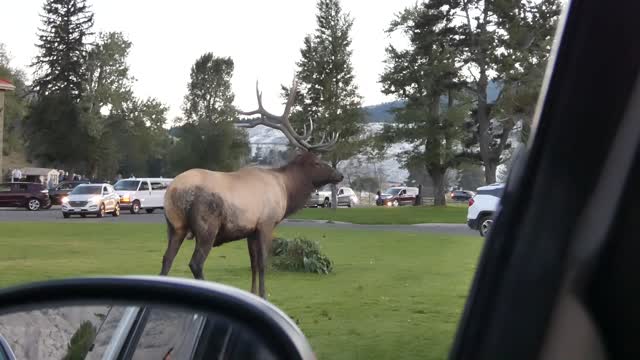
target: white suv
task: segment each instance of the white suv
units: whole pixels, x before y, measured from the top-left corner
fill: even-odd
[[[504,184],[497,183],[494,184],[478,188],[475,196],[469,200],[469,205],[467,217],[467,223],[470,228],[474,230],[478,230],[483,238],[489,231],[493,222],[493,214],[497,211],[504,189]]]

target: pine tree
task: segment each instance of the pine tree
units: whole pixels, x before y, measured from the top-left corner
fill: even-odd
[[[392,22],[389,33],[400,32],[407,36],[410,44],[407,49],[398,49],[392,45],[387,48],[386,68],[381,80],[384,94],[393,94],[405,101],[405,107],[396,110],[395,123],[386,125],[380,140],[385,144],[400,142],[407,142],[414,145],[400,156],[406,167],[416,172],[427,171],[433,183],[433,195],[435,205],[446,205],[445,193],[446,171],[457,164],[463,123],[468,107],[464,105],[462,88],[463,83],[458,73],[457,53],[455,48],[446,43],[454,28],[455,18],[444,4],[445,0],[433,0],[407,9]]]
[[[54,92],[61,92],[77,100],[81,98],[84,75],[84,64],[87,57],[87,37],[91,35],[91,29],[93,25],[93,15],[85,0],[46,0],[41,17],[42,21],[42,26],[39,30],[37,46],[40,52],[32,65],[36,71],[34,78],[33,86],[38,95],[42,96]]]
[[[361,111],[361,98],[355,83],[351,58],[352,54],[350,33],[353,25],[353,20],[348,13],[344,13],[338,0],[317,0],[317,27],[314,33],[305,37],[300,60],[297,64],[299,70],[297,74],[299,85],[297,100],[298,111],[293,112],[291,119],[300,128],[312,119],[317,140],[323,135],[330,136],[334,133],[340,133],[340,139],[335,149],[324,156],[335,169],[340,162],[349,158],[357,153],[363,145],[359,136],[363,131],[364,117]],[[336,187],[332,185],[332,206],[336,207]]]

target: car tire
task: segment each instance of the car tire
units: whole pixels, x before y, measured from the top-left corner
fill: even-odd
[[[140,201],[136,200],[132,203],[130,211],[132,215],[133,214],[139,214],[139,213],[141,209]]]
[[[147,214],[151,214],[153,213],[155,209],[151,208],[147,208],[149,209],[145,209],[145,210]]]
[[[96,215],[97,218],[101,218],[105,216],[106,212],[105,205],[101,203],[99,211]]]
[[[120,215],[120,205],[118,204],[116,204],[113,213],[112,211],[112,216],[115,217],[121,216]]]
[[[41,205],[41,201],[35,198],[32,198],[27,201],[26,209],[30,211],[36,211],[40,210],[42,203]]]
[[[322,205],[323,208],[329,208],[331,207],[331,203],[329,199],[327,198],[326,197]]]
[[[63,218],[67,219],[70,218],[70,214],[66,213],[63,213]]]
[[[479,231],[481,236],[484,237],[489,233],[493,224],[493,217],[489,215],[482,217],[479,224]]]

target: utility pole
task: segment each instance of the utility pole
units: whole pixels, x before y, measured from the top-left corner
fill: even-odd
[[[4,173],[3,170],[3,149],[4,143],[3,145],[4,131],[4,106],[5,92],[10,91],[14,91],[15,87],[12,83],[6,80],[0,78],[0,182],[2,182]]]

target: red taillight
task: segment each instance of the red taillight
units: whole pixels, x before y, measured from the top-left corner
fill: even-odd
[[[473,205],[474,203],[474,199],[472,198],[470,198],[468,204],[469,207]]]

